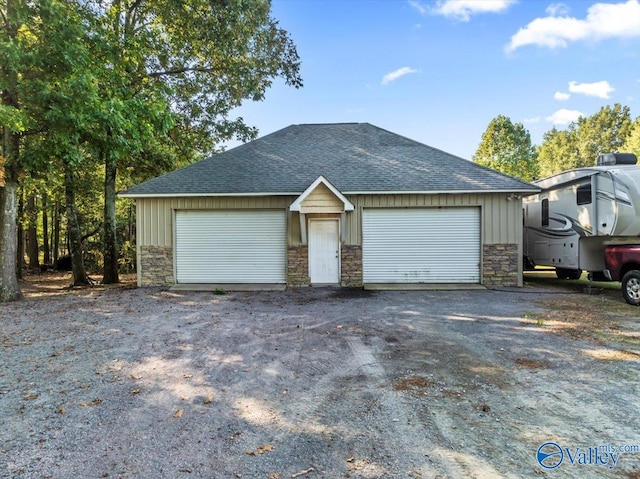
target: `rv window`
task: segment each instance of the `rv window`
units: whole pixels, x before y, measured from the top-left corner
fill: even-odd
[[[543,199],[542,202],[542,226],[549,226],[549,200],[547,199]]]
[[[590,204],[592,201],[592,192],[591,183],[583,185],[577,187],[577,204],[580,205]]]

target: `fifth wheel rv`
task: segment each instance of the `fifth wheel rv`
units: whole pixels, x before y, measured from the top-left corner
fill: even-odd
[[[640,300],[640,257],[636,257],[623,273],[627,280],[612,276],[608,267],[605,251],[610,246],[636,245],[635,252],[640,242],[640,167],[634,154],[628,153],[614,153],[599,156],[596,166],[569,170],[533,183],[543,191],[523,199],[524,217],[524,265],[528,270],[538,265],[555,267],[557,276],[563,279],[578,279],[583,270],[588,271],[592,280],[623,280],[623,293],[628,303],[637,304]],[[626,275],[630,269],[635,274]]]

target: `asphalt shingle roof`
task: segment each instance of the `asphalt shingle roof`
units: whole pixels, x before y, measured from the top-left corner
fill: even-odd
[[[313,124],[293,125],[183,168],[134,186],[120,195],[129,197],[144,196],[218,195],[229,194],[300,194],[321,174],[344,194],[368,192],[440,192],[444,191],[471,192],[535,192],[539,189],[530,184],[367,123],[342,123],[338,124]]]

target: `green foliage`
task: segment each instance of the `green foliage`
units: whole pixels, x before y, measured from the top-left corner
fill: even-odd
[[[521,123],[514,123],[507,116],[499,115],[491,121],[472,160],[479,164],[527,181],[533,180],[537,174],[535,149],[532,147],[530,135]]]
[[[538,162],[541,176],[549,176],[570,169],[591,166],[596,163],[598,155],[618,151],[629,151],[634,145],[628,143],[633,136],[638,120],[632,125],[629,107],[618,104],[612,106],[606,106],[590,117],[582,117],[576,122],[570,124],[566,130],[558,130],[554,128],[545,134],[538,151],[539,155]]]
[[[0,127],[12,132],[17,146],[4,153],[2,176],[14,181],[26,173],[30,192],[37,188],[51,200],[46,213],[54,220],[56,200],[64,205],[62,171],[72,169],[80,234],[85,235],[104,224],[104,233],[85,239],[86,262],[93,271],[113,256],[107,246],[115,241],[123,246],[117,262],[128,271],[134,260],[135,220],[129,200],[115,200],[115,191],[195,161],[200,156],[215,152],[219,143],[232,138],[249,141],[258,131],[230,113],[245,100],[260,101],[277,76],[296,88],[302,86],[299,58],[291,38],[271,16],[269,0],[191,0],[187,2],[132,0],[0,0],[0,89],[4,93],[0,105]],[[61,221],[62,246],[65,242],[65,223]]]
[[[620,151],[631,130],[632,122],[629,107],[615,103],[613,107],[609,106],[602,107],[598,112],[589,117],[581,117],[577,123],[576,131],[578,146],[579,166],[594,166],[597,157],[601,154]]]
[[[543,141],[538,150],[538,164],[540,177],[546,177],[561,171],[578,167],[578,162],[579,156],[578,152],[577,137],[575,133],[575,128],[572,124],[567,130],[559,130],[555,128],[544,134]]]
[[[640,117],[635,119],[632,125],[628,136],[621,150],[621,151],[634,153],[640,160]]]

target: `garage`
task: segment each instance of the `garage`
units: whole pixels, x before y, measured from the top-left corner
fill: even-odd
[[[265,284],[286,283],[286,213],[280,210],[178,210],[175,213],[175,265],[176,282],[184,284],[249,283]]]
[[[363,209],[362,218],[362,242],[363,280],[364,284],[405,283],[480,283],[481,248],[480,231],[480,207],[442,207],[440,208],[379,208]]]

